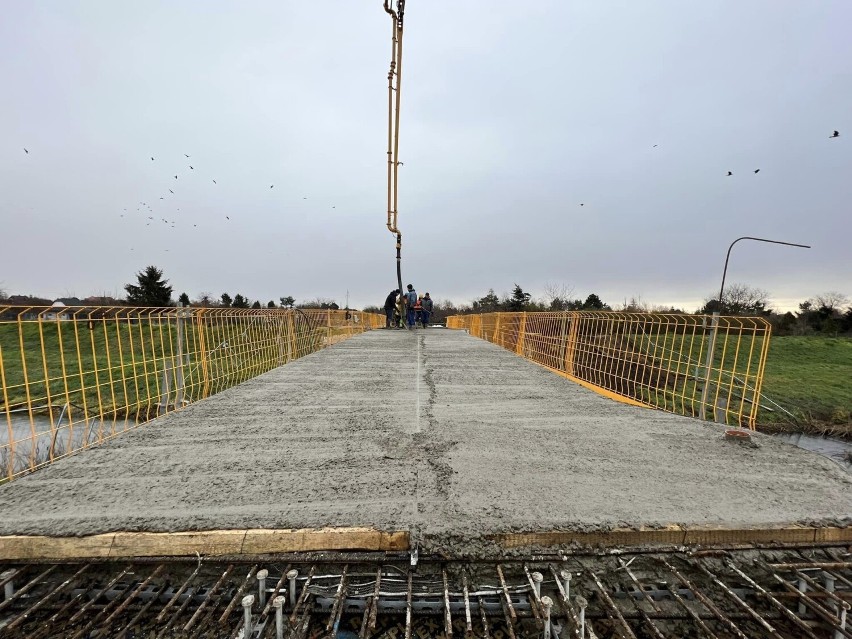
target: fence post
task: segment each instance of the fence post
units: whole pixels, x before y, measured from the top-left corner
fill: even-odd
[[[280,366],[285,363],[284,356],[285,358],[284,341],[284,326],[286,321],[285,317],[279,317],[278,320],[278,365]]]
[[[705,366],[704,385],[702,390],[701,403],[699,409],[699,416],[701,420],[707,420],[706,410],[707,402],[709,397],[710,381],[717,337],[719,320],[719,313],[715,311],[712,315],[710,336],[708,338],[708,344],[705,362]]]
[[[526,322],[527,316],[527,312],[523,310],[518,326],[518,333],[516,343],[516,354],[523,356],[525,337]]]
[[[174,405],[176,409],[183,405],[184,395],[184,340],[183,303],[178,302],[176,314],[177,350],[177,358],[178,364],[175,368],[175,379],[176,393]]]
[[[562,313],[560,320],[561,324],[560,337],[560,351],[562,355],[561,360],[562,370],[566,372],[567,366],[566,358],[567,356],[567,339],[568,317],[565,313]]]
[[[294,317],[294,311],[291,310],[287,316],[287,336],[286,340],[287,354],[287,363],[293,360],[293,347],[295,343],[296,337]]]
[[[198,309],[196,317],[196,329],[198,337],[199,349],[198,357],[201,359],[201,366],[203,378],[203,389],[201,395],[202,398],[206,398],[209,394],[209,364],[208,355],[206,347],[206,342],[204,314],[205,309]]]
[[[332,323],[331,318],[332,310],[328,310],[326,315],[327,319],[327,335],[326,346],[331,346],[332,328]]]
[[[569,316],[569,327],[568,336],[566,344],[566,373],[575,377],[574,363],[577,346],[577,340],[580,317],[579,313],[571,313]]]
[[[168,409],[171,387],[171,376],[173,365],[172,359],[164,357],[160,391],[161,398],[158,407],[158,416],[161,409],[164,413]]]

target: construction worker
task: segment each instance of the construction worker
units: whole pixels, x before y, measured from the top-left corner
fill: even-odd
[[[415,315],[415,329],[418,323],[419,325],[422,320],[422,301],[423,301],[422,297],[418,297],[414,307]]]
[[[386,316],[386,328],[391,328],[394,324],[393,320],[397,297],[399,293],[399,289],[393,289],[387,297],[385,301],[384,308]]]
[[[417,294],[412,284],[407,284],[407,291],[405,295],[405,304],[407,311],[407,322],[409,330],[413,330],[415,325],[415,312],[414,307],[417,301]]]
[[[401,292],[397,297],[394,318],[394,328],[404,328],[406,320],[406,308],[405,297]]]
[[[423,298],[421,303],[422,305],[422,309],[421,314],[422,324],[424,328],[428,326],[429,322],[433,309],[433,301],[431,298],[429,293],[427,292]]]

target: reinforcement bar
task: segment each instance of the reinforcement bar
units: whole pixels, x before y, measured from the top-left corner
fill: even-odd
[[[0,608],[0,632],[4,637],[107,636],[232,637],[236,636],[298,638],[347,632],[361,636],[506,636],[518,639],[558,638],[727,636],[825,639],[852,636],[846,622],[852,596],[852,566],[847,548],[813,545],[807,548],[653,552],[625,550],[565,553],[551,559],[529,556],[490,562],[455,562],[426,557],[414,562],[398,554],[348,555],[332,561],[303,554],[242,563],[200,557],[189,561],[50,565],[22,564],[0,565],[0,579],[8,575]]]

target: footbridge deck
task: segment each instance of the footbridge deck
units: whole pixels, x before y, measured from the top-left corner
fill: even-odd
[[[405,550],[413,547],[458,556],[489,554],[491,550],[584,543],[820,542],[850,540],[851,477],[829,460],[756,433],[751,447],[725,440],[722,427],[658,411],[617,403],[491,344],[458,331],[431,329],[415,331],[371,331],[307,356],[20,479],[0,487],[0,555],[7,559],[192,554],[230,555],[303,550]]]

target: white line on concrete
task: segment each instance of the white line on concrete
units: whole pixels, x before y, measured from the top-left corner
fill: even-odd
[[[414,428],[413,432],[420,432],[420,390],[421,368],[421,342],[418,335],[416,338],[417,348],[416,359],[417,363],[416,370],[416,384],[415,382],[416,398],[415,415]]]

